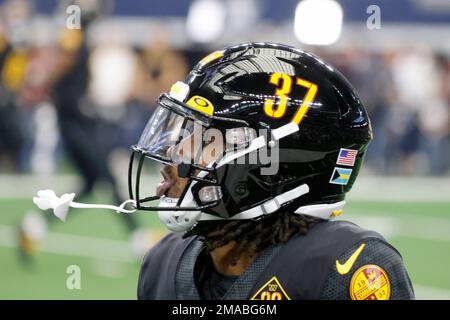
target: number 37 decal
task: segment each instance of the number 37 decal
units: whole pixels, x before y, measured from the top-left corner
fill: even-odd
[[[274,118],[281,118],[286,113],[287,105],[292,88],[292,84],[293,78],[287,74],[276,72],[271,75],[269,82],[276,86],[275,95],[280,99],[276,102],[272,99],[266,99],[264,105],[264,110],[267,115]],[[318,89],[317,85],[296,76],[295,80],[295,84],[306,88],[307,90],[306,94],[300,106],[293,117],[292,121],[299,125],[314,99]]]

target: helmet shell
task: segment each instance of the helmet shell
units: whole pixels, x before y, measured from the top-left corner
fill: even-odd
[[[299,123],[299,131],[279,140],[279,160],[277,173],[273,175],[261,175],[260,170],[263,164],[228,164],[217,169],[217,173],[224,198],[217,207],[205,210],[208,213],[227,218],[261,203],[277,195],[288,191],[302,184],[308,184],[310,191],[307,195],[293,201],[289,205],[296,207],[307,204],[331,203],[343,200],[356,179],[364,157],[367,146],[372,138],[372,130],[368,115],[361,101],[351,84],[340,72],[313,54],[285,45],[269,43],[247,43],[229,47],[211,54],[198,63],[188,76],[186,81],[190,88],[189,98],[197,95],[208,99],[214,107],[211,126],[220,129],[223,125],[219,118],[246,120],[255,130],[266,128],[275,129],[292,122],[311,90],[305,84],[314,84],[317,89],[313,99],[309,102],[307,111]],[[338,165],[337,160],[342,148],[358,151],[353,165],[349,166]],[[351,170],[351,174],[345,184],[331,183],[336,167]],[[199,202],[198,191],[206,184],[199,182],[193,187],[194,199]],[[285,103],[285,110],[274,116],[281,103]],[[272,102],[272,114],[267,112],[267,102]]]

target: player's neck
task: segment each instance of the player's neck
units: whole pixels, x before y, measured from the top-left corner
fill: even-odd
[[[232,261],[236,247],[236,242],[231,242],[223,246],[215,249],[210,253],[215,269],[220,273],[226,275],[230,275],[237,276],[242,274],[249,265],[253,262],[256,257],[256,254],[251,254],[248,252],[244,252],[239,258],[236,264],[233,264],[233,261]]]

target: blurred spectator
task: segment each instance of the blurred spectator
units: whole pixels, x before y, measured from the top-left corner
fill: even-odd
[[[38,43],[32,43],[29,49],[28,60],[25,72],[25,75],[22,87],[18,96],[18,102],[22,110],[21,116],[22,126],[22,130],[25,138],[21,153],[21,167],[23,172],[29,172],[37,174],[50,174],[55,173],[57,169],[58,159],[59,133],[55,110],[51,98],[45,90],[46,72],[54,67],[55,56],[54,52],[49,46]]]
[[[450,59],[446,56],[441,55],[437,58],[432,51],[418,47],[403,49],[386,48],[378,53],[371,53],[357,47],[350,47],[329,55],[325,50],[319,54],[327,57],[355,86],[356,90],[365,104],[372,120],[374,139],[369,147],[366,160],[368,165],[374,172],[395,175],[413,175],[428,174],[439,175],[448,171],[450,152],[449,148],[450,108],[448,93],[449,74],[448,67]]]
[[[28,61],[28,52],[27,25],[30,9],[26,1],[15,0],[13,1],[8,1],[1,6],[0,37],[0,146],[0,165],[3,155],[6,158],[4,162],[13,170],[20,171],[20,155],[24,141],[23,131],[21,129],[22,121],[19,108],[17,104],[17,95],[22,86]],[[1,165],[2,170],[6,165]]]
[[[381,55],[370,53],[362,48],[353,47],[345,50],[330,57],[331,62],[356,86],[356,90],[366,107],[371,119],[374,137],[368,149],[366,160],[368,165],[377,172],[381,172],[385,173],[389,172],[389,157],[387,133],[387,122],[389,111],[389,106],[394,103],[393,80],[392,72],[388,61],[390,56],[388,53]]]
[[[448,123],[445,103],[441,98],[441,86],[442,80],[441,71],[437,69],[433,54],[428,50],[420,48],[408,48],[408,50],[400,51],[393,60],[392,66],[397,96],[397,103],[392,110],[392,122],[390,128],[392,133],[397,134],[399,156],[396,160],[402,167],[405,174],[412,174],[429,171],[436,174],[439,166],[439,146],[443,131]],[[422,168],[424,159],[427,165]]]
[[[8,0],[2,7],[2,25],[0,29],[0,158],[2,171],[14,170],[24,172],[50,173],[57,170],[56,150],[60,133],[67,153],[84,178],[84,194],[89,192],[96,181],[107,180],[113,187],[115,199],[120,198],[111,169],[103,164],[118,161],[110,157],[118,147],[126,147],[135,143],[154,107],[155,102],[161,92],[167,92],[175,81],[184,79],[189,68],[188,61],[197,61],[198,56],[208,53],[181,41],[183,47],[173,47],[179,28],[170,29],[153,19],[148,33],[142,33],[140,39],[147,39],[146,46],[133,48],[128,35],[124,33],[121,22],[141,31],[146,30],[146,25],[135,25],[133,21],[110,19],[104,24],[109,27],[95,29],[89,47],[87,39],[88,27],[113,2],[84,0],[59,2],[63,12],[71,3],[80,5],[83,13],[81,30],[63,30],[56,50],[39,43],[29,44],[32,8],[26,0]],[[353,44],[346,47],[312,47],[308,48],[334,65],[353,83],[371,116],[374,137],[367,154],[367,168],[373,172],[393,175],[444,174],[450,172],[450,61],[448,53],[437,53],[417,45],[402,49],[398,47],[384,48],[381,43],[377,53],[362,45]],[[204,44],[203,50],[208,51],[213,49]]]
[[[156,31],[155,36],[144,50],[142,54],[143,64],[143,71],[147,74],[144,77],[145,80],[137,93],[138,97],[149,104],[152,105],[162,92],[168,92],[173,84],[177,81],[182,80],[186,77],[188,70],[187,62],[184,56],[179,52],[169,45],[166,39],[167,33],[164,29],[160,28]]]
[[[116,179],[125,178],[126,174],[122,169],[127,166],[129,158],[128,150],[131,143],[136,143],[138,133],[134,132],[140,129],[139,124],[147,118],[143,109],[133,110],[131,93],[134,88],[135,76],[137,72],[139,59],[134,51],[126,42],[126,37],[119,29],[113,30],[108,29],[105,33],[101,34],[99,41],[90,53],[89,62],[90,78],[87,95],[83,102],[83,110],[92,117],[97,119],[96,128],[96,136],[97,152],[102,152],[105,163],[115,175]],[[132,132],[130,137],[125,127],[137,118],[139,123],[133,123]]]
[[[443,173],[449,168],[450,156],[449,136],[450,130],[450,119],[449,88],[449,69],[448,71],[449,62],[446,57],[437,55],[433,57],[430,73],[430,82],[434,83],[430,95],[424,104],[426,107],[419,108],[418,112],[420,120],[420,125],[424,133],[422,142],[424,151],[429,155],[429,172],[433,175],[439,175]]]
[[[173,84],[177,81],[181,81],[186,77],[189,67],[185,56],[166,42],[165,38],[169,36],[168,32],[162,28],[158,28],[147,47],[140,51],[134,81],[130,95],[130,102],[128,106],[127,115],[123,122],[122,141],[128,146],[137,143],[138,136],[142,131],[150,115],[154,108],[156,100],[162,92],[168,92]]]
[[[83,7],[80,1],[82,29],[71,29],[63,28],[61,31],[54,65],[47,77],[45,86],[51,94],[57,111],[59,128],[64,144],[65,150],[83,177],[83,187],[77,196],[82,197],[91,192],[96,182],[105,181],[112,187],[114,199],[118,204],[123,200],[121,196],[115,179],[108,165],[108,157],[117,138],[117,121],[125,116],[117,112],[123,108],[124,98],[119,97],[120,93],[117,87],[112,89],[113,82],[121,79],[125,75],[116,73],[111,75],[116,69],[111,69],[110,60],[103,61],[98,59],[102,52],[98,52],[92,57],[96,62],[93,70],[90,70],[90,54],[87,40],[90,26],[103,12],[101,2],[97,2],[98,6],[91,6]],[[133,230],[138,226],[131,215],[121,215],[124,219],[129,230]],[[111,82],[105,82],[103,74],[99,76],[99,68],[102,74],[106,72]],[[109,90],[108,94],[99,89],[99,82]],[[114,52],[109,56],[114,58]],[[108,52],[106,48],[104,52]]]

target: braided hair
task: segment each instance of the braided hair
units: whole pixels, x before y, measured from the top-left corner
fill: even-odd
[[[191,230],[184,235],[185,238],[195,235],[199,236],[201,241],[205,242],[207,252],[223,246],[234,240],[237,244],[232,258],[233,264],[236,264],[240,257],[245,252],[259,253],[269,246],[287,242],[293,235],[298,234],[304,235],[312,225],[319,221],[319,219],[303,215],[292,214],[291,212],[285,211],[273,214],[258,220],[238,220],[216,221],[204,221],[200,222]]]

